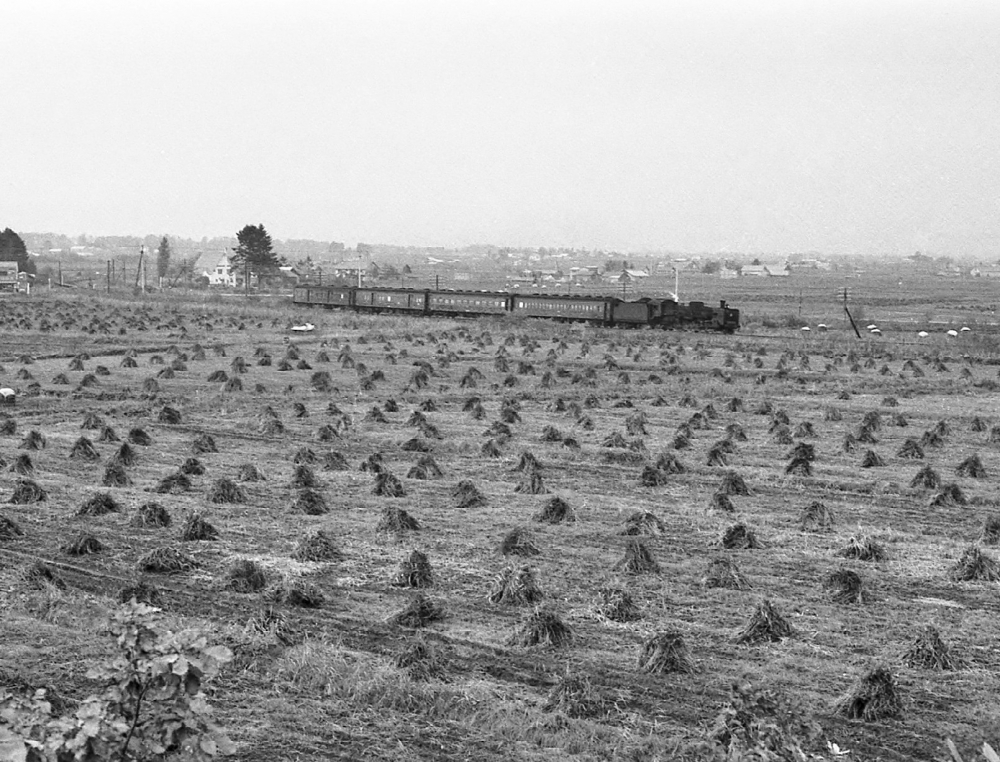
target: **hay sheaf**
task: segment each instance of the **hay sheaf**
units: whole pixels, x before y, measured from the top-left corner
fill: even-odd
[[[395,498],[404,497],[406,493],[404,487],[397,477],[387,470],[376,474],[374,484],[372,488],[372,494],[379,496],[393,497]]]
[[[499,551],[502,555],[513,555],[527,557],[538,555],[541,551],[534,542],[530,532],[525,527],[516,527],[505,535],[500,544]]]
[[[908,438],[897,452],[897,457],[905,459],[923,459],[925,455],[923,448],[914,438]]]
[[[959,476],[974,478],[986,478],[986,471],[977,453],[968,457],[957,466],[956,471]]]
[[[883,545],[870,536],[864,535],[854,535],[849,540],[846,546],[836,553],[840,556],[863,561],[881,562],[888,559],[888,553]]]
[[[486,506],[488,502],[487,498],[483,495],[475,484],[468,480],[462,480],[458,484],[452,491],[452,495],[456,500],[456,507],[460,509],[466,509]]]
[[[735,472],[731,471],[726,473],[718,490],[727,495],[750,496],[752,493],[743,478]]]
[[[294,466],[292,477],[289,484],[292,488],[299,489],[320,487],[319,482],[312,468],[306,462],[301,462]]]
[[[653,558],[651,553],[644,543],[636,539],[630,539],[626,545],[624,557],[614,565],[614,569],[629,574],[636,575],[646,573],[660,573],[660,566]]]
[[[255,561],[244,559],[235,559],[227,568],[224,580],[224,588],[238,593],[247,594],[262,591],[267,585],[267,576],[263,567]]]
[[[188,476],[178,471],[163,478],[159,481],[154,490],[158,494],[178,494],[191,490],[192,484]]]
[[[400,533],[406,531],[415,531],[421,529],[420,523],[404,509],[394,506],[387,506],[382,509],[382,514],[379,522],[376,527],[376,531],[380,532],[395,533]]]
[[[94,536],[86,533],[82,533],[67,543],[61,546],[61,550],[68,555],[73,556],[81,556],[95,554],[102,552],[106,547]]]
[[[423,627],[432,622],[439,621],[446,617],[446,611],[444,606],[438,602],[421,593],[417,593],[405,608],[388,619],[389,623],[408,628],[418,628]]]
[[[653,635],[644,642],[638,661],[639,670],[650,674],[681,673],[689,674],[697,671],[688,647],[681,633],[676,631],[665,631]]]
[[[931,498],[930,505],[933,507],[948,507],[963,506],[967,504],[967,499],[959,486],[954,483],[949,483],[941,487],[940,491]]]
[[[979,539],[982,544],[989,545],[995,545],[1000,544],[1000,514],[994,514],[985,518]]]
[[[9,502],[13,504],[30,504],[47,501],[48,493],[42,487],[32,480],[28,479],[19,479],[15,486]]]
[[[85,436],[82,436],[77,439],[72,448],[69,455],[70,459],[92,462],[100,459],[99,453],[89,438]]]
[[[804,509],[800,523],[800,525],[803,531],[818,531],[831,529],[835,522],[834,516],[831,510],[823,503],[819,501],[813,501]]]
[[[556,612],[546,609],[536,609],[528,618],[507,640],[508,645],[524,647],[543,646],[560,647],[573,643],[573,630],[566,624],[562,620]]]
[[[292,507],[295,512],[310,515],[324,515],[330,510],[326,501],[322,494],[312,489],[307,489],[300,490]]]
[[[210,434],[202,433],[196,438],[192,444],[192,449],[195,454],[218,453],[218,448],[214,439]]]
[[[401,562],[400,567],[391,584],[399,587],[422,588],[430,587],[433,583],[433,577],[431,565],[426,555],[418,550],[414,550]]]
[[[165,574],[172,574],[183,573],[200,567],[199,563],[192,557],[177,548],[167,546],[153,550],[140,557],[138,564],[140,571]]]
[[[245,503],[247,499],[246,494],[240,486],[228,478],[222,478],[215,481],[208,495],[208,501],[214,504],[241,504]]]
[[[516,493],[529,494],[547,494],[548,490],[544,483],[543,478],[540,471],[534,470],[529,473],[524,474],[521,480],[514,490]]]
[[[862,578],[854,571],[847,569],[838,569],[827,575],[823,582],[823,587],[830,595],[833,601],[838,603],[861,604],[867,599]]]
[[[138,446],[150,446],[152,443],[152,438],[141,427],[135,427],[129,430],[127,441]]]
[[[556,496],[548,500],[540,511],[533,517],[535,521],[556,524],[564,521],[569,522],[575,522],[576,518],[575,513],[568,503],[560,497]]]
[[[172,522],[171,517],[167,509],[158,503],[152,502],[148,502],[139,506],[130,520],[131,526],[142,528],[161,528],[170,526]]]
[[[718,588],[740,590],[747,590],[752,588],[752,584],[742,572],[734,561],[726,557],[721,557],[710,560],[706,572],[701,581],[702,586],[708,588]]]
[[[593,612],[597,617],[620,623],[636,621],[642,619],[642,612],[628,591],[621,587],[605,586],[598,591],[596,601],[593,607]]]
[[[636,511],[626,518],[622,528],[619,532],[620,535],[631,536],[659,536],[665,533],[666,528],[663,522],[653,513],[646,511]]]
[[[185,541],[216,541],[219,537],[218,530],[198,513],[193,513],[187,517],[183,526],[181,534],[181,539]]]
[[[324,471],[345,471],[350,469],[350,465],[342,453],[330,450],[323,456],[322,465]]]
[[[322,590],[317,586],[300,578],[288,578],[272,586],[265,591],[263,596],[265,600],[275,603],[282,603],[303,608],[318,608],[322,606],[326,597]]]
[[[266,481],[266,477],[262,471],[254,464],[250,463],[244,463],[239,466],[236,478],[240,481],[251,482]]]
[[[24,536],[24,531],[14,520],[4,515],[0,514],[0,541],[12,540]]]
[[[920,487],[928,489],[935,489],[941,486],[942,483],[940,475],[928,464],[922,467],[914,476],[910,483],[910,487]]]
[[[535,578],[533,571],[528,566],[523,566],[518,569],[508,565],[493,580],[487,598],[491,603],[505,605],[521,605],[538,603],[544,596]]]
[[[318,530],[299,540],[291,554],[291,559],[302,562],[328,562],[340,560],[342,556],[331,536],[325,530]]]
[[[206,471],[205,467],[197,458],[189,457],[182,464],[178,469],[179,473],[189,476],[195,476],[204,475]]]
[[[20,449],[35,450],[44,449],[47,443],[45,436],[36,430],[31,430],[26,434],[24,438],[18,446]]]
[[[35,561],[24,568],[21,572],[21,577],[28,586],[35,588],[44,588],[50,585],[58,589],[64,590],[67,586],[64,580],[48,565],[41,561]]]
[[[902,659],[908,667],[938,670],[953,670],[960,669],[965,665],[964,660],[956,656],[951,649],[943,640],[938,630],[933,625],[925,625],[904,653]]]
[[[962,555],[950,571],[950,577],[957,581],[1000,581],[1000,566],[994,558],[983,552],[978,546],[970,546],[963,551]]]
[[[873,450],[867,450],[862,459],[861,468],[884,467],[885,463],[884,459]]]
[[[22,453],[18,455],[10,466],[9,470],[14,473],[23,476],[31,476],[34,472],[34,465],[30,457],[27,453]]]
[[[600,695],[585,676],[566,674],[550,690],[542,707],[542,712],[560,712],[568,717],[575,718],[586,718],[606,716],[609,712],[609,702]]]
[[[790,624],[773,605],[769,599],[763,599],[758,605],[745,626],[736,636],[735,642],[741,644],[754,644],[764,642],[775,642],[794,636],[794,631]]]
[[[865,721],[876,721],[896,717],[902,713],[902,703],[895,678],[887,667],[878,666],[858,679],[848,692],[835,703],[836,711],[850,719],[859,719]]]
[[[743,523],[737,523],[726,528],[723,532],[719,542],[719,546],[726,549],[759,549],[765,547],[758,539],[754,530]]]
[[[80,517],[87,516],[99,516],[108,514],[121,512],[121,507],[110,493],[96,493],[86,500],[78,510],[75,515]]]

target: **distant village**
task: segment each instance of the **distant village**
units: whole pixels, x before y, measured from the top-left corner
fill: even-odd
[[[554,248],[517,248],[483,245],[452,249],[436,247],[410,247],[360,243],[352,249],[341,243],[306,240],[274,240],[274,251],[284,264],[262,284],[255,274],[233,266],[231,257],[237,243],[234,237],[196,240],[168,237],[171,257],[164,273],[156,272],[157,250],[162,237],[68,237],[49,234],[23,234],[24,241],[37,270],[33,285],[92,288],[117,287],[234,289],[256,288],[289,289],[299,283],[380,283],[393,286],[475,288],[530,288],[543,290],[606,289],[640,290],[645,280],[654,279],[660,288],[693,275],[720,279],[755,278],[786,278],[831,272],[847,275],[888,266],[905,268],[921,275],[945,278],[1000,278],[1000,263],[961,262],[918,252],[908,257],[891,259],[828,257],[810,251],[780,256],[723,253],[691,255],[667,252],[627,253],[614,251]],[[0,290],[25,290],[26,276],[8,263],[0,263]]]

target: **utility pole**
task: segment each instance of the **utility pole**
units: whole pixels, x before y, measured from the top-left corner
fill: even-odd
[[[60,260],[58,267],[58,274],[60,288],[64,285],[62,271],[62,264]]]
[[[862,338],[853,318],[850,313],[847,305],[848,291],[846,286],[843,291],[843,304],[844,310],[858,339]]]
[[[141,244],[140,248],[139,261],[137,266],[135,283],[134,285],[135,289],[140,287],[140,276],[142,272],[144,265],[144,260],[145,246]]]
[[[106,265],[106,293],[110,294],[111,284],[111,260],[107,260]]]
[[[245,295],[248,299],[249,295],[249,263],[248,258],[244,257],[244,263],[245,291]]]

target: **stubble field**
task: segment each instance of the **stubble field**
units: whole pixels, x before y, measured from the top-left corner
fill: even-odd
[[[1000,359],[974,342],[855,342],[841,332],[804,338],[795,331],[740,336],[607,329],[514,320],[453,321],[296,310],[287,301],[222,304],[88,299],[81,302],[40,296],[0,303],[2,379],[21,393],[0,429],[0,514],[19,527],[0,538],[0,683],[54,689],[71,704],[94,690],[85,671],[112,650],[102,628],[125,587],[142,582],[155,591],[169,628],[201,627],[237,657],[210,687],[219,722],[238,744],[238,759],[669,760],[725,753],[712,725],[736,687],[780,691],[824,732],[804,744],[814,758],[861,760],[945,759],[944,738],[952,737],[968,760],[983,741],[998,742],[998,582],[1000,419],[995,403]],[[879,668],[871,714],[884,703],[889,716],[858,720],[857,681]],[[143,570],[151,551],[177,549],[191,566],[174,574]],[[173,519],[167,527],[136,526],[136,515],[153,502]],[[20,503],[28,480],[46,493],[44,501]],[[42,560],[62,587],[27,573]],[[75,556],[82,535],[98,540],[100,551]],[[307,319],[317,328],[306,335],[288,329]],[[950,658],[949,670],[926,666]]]

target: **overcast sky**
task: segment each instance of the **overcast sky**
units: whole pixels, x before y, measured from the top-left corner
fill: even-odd
[[[659,2],[393,2],[277,1],[59,2],[0,0],[4,39],[0,67],[0,225],[23,231],[102,234],[232,235],[245,224],[262,222],[274,237],[446,246],[474,243],[595,248],[909,254],[915,250],[1000,256],[1000,3],[990,0]]]

